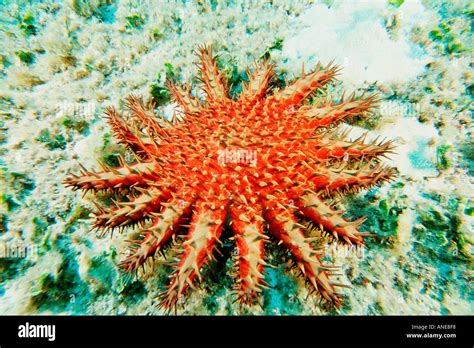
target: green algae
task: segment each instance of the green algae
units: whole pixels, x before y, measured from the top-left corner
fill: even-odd
[[[294,279],[288,275],[288,270],[285,266],[280,266],[275,269],[268,269],[265,279],[270,286],[270,289],[266,289],[263,293],[263,307],[267,315],[293,315],[301,313],[303,304],[298,300],[297,289],[297,285]]]
[[[459,37],[464,33],[459,31],[452,28],[452,24],[449,20],[440,23],[437,29],[431,30],[428,35],[430,39],[441,44],[447,54],[452,55],[461,53],[466,50],[463,40]]]
[[[156,77],[155,81],[150,84],[149,89],[149,93],[153,102],[159,107],[168,104],[171,100],[171,95],[169,91],[166,87],[161,84],[162,76],[161,72]],[[168,62],[164,64],[164,80],[171,80],[176,81],[177,75],[175,69],[171,63]]]
[[[439,171],[448,169],[451,165],[451,162],[449,158],[450,153],[452,149],[452,146],[448,145],[441,145],[436,148],[436,158],[437,160],[436,165]]]
[[[164,64],[165,68],[165,75],[166,79],[170,79],[174,78],[175,74],[175,70],[172,64],[168,62]]]
[[[105,295],[109,293],[110,289],[116,289],[116,284],[118,277],[118,272],[115,266],[108,258],[108,254],[104,252],[101,254],[92,258],[89,270],[87,276],[94,280],[94,296],[100,296]]]
[[[225,57],[219,57],[219,55],[216,59],[216,63],[219,69],[224,75],[225,80],[229,88],[229,95],[232,97],[237,97],[242,91],[242,83],[248,80],[247,74],[239,70],[239,65],[237,60],[233,57],[229,58]]]
[[[203,304],[210,312],[215,314],[219,308],[218,303],[218,298],[224,296],[227,289],[232,288],[233,281],[231,277],[228,277],[233,260],[231,256],[234,250],[235,250],[233,244],[229,242],[229,237],[231,236],[231,232],[229,228],[224,228],[222,234],[222,239],[223,243],[221,248],[218,250],[221,252],[215,255],[215,261],[211,262],[202,272],[203,278],[207,281],[202,283],[202,287],[208,295],[203,299]]]
[[[217,298],[214,296],[208,296],[203,299],[203,305],[204,307],[210,315],[216,315],[217,312],[219,308],[219,304]]]
[[[388,0],[389,5],[394,6],[392,7],[399,8],[404,2],[404,0]]]
[[[34,53],[20,50],[18,50],[14,52],[15,54],[19,59],[22,63],[29,65],[35,62],[35,55]]]
[[[470,207],[466,207],[464,211],[465,214],[472,217],[473,215],[474,217],[474,206],[468,206]]]
[[[80,221],[81,220],[88,220],[90,215],[90,210],[87,209],[79,205],[78,205],[69,216],[66,222],[66,226],[65,229],[66,233],[71,233],[75,231],[76,227],[76,226]]]
[[[47,147],[48,149],[52,150],[59,149],[64,150],[66,147],[67,142],[65,136],[60,132],[55,132],[53,135],[48,129],[45,129],[41,130],[39,135],[37,139],[39,142],[44,143]]]
[[[450,202],[453,206],[447,211],[438,207],[432,207],[419,216],[421,227],[414,227],[414,235],[420,243],[415,243],[421,254],[426,256],[435,261],[439,260],[448,261],[452,263],[471,260],[472,257],[467,249],[467,244],[461,229],[461,221],[455,210],[458,204],[457,200],[451,198]]]
[[[164,34],[160,28],[153,28],[152,30],[151,28],[149,35],[152,40],[156,42],[164,38]]]
[[[34,225],[34,237],[44,236],[44,234],[46,231],[48,227],[48,222],[43,218],[37,216],[32,219],[32,221]]]
[[[125,18],[127,23],[126,26],[127,29],[136,29],[141,28],[144,23],[145,23],[144,19],[140,16],[136,14],[132,14],[134,15],[126,16]]]
[[[32,193],[30,192],[36,187],[35,182],[24,173],[12,172],[5,172],[4,176],[6,180],[6,186],[10,189],[6,192],[13,192],[11,193],[3,193],[1,196],[1,200],[6,206],[8,211],[13,211],[25,203],[25,198]]]
[[[62,121],[62,125],[68,129],[71,129],[81,134],[87,135],[89,130],[89,124],[87,121],[83,120],[77,120],[69,118],[64,118]]]
[[[71,3],[72,10],[78,15],[88,19],[94,17],[102,21],[106,22],[110,21],[110,11],[109,6],[115,2],[112,0],[72,0]]]
[[[18,20],[18,28],[22,31],[24,35],[28,37],[28,36],[37,35],[38,31],[38,29],[35,24],[35,20],[33,16],[30,12],[27,12],[23,17],[19,17]]]
[[[48,227],[56,222],[56,218],[51,216],[35,216],[32,220],[33,227],[33,231],[32,240],[36,243],[41,246],[42,250],[46,252],[52,248],[49,244],[49,239],[51,231]]]
[[[281,51],[283,47],[283,39],[281,38],[276,38],[273,44],[268,47],[260,57],[260,59],[271,59],[272,55],[272,51],[278,50],[276,51]]]
[[[101,156],[104,163],[112,167],[119,167],[120,165],[120,155],[118,154],[112,153],[110,154],[104,154]]]
[[[44,246],[40,252],[40,256],[44,256],[47,253],[60,253],[62,257],[60,264],[53,269],[41,274],[30,294],[30,304],[35,307],[38,312],[49,311],[56,313],[70,312],[71,313],[85,313],[91,300],[91,293],[88,284],[82,280],[79,275],[78,252],[73,249],[73,245],[70,236],[66,234],[55,234],[52,239],[49,231],[48,240],[48,247],[46,251]],[[48,223],[51,225],[55,223],[54,218],[49,218]]]
[[[474,151],[471,150],[474,148],[474,143],[471,139],[467,139],[460,144],[457,150],[459,151],[462,157],[462,161],[461,165],[465,168],[467,169],[469,175],[472,176],[474,175]]]
[[[171,18],[173,22],[173,27],[177,34],[181,34],[182,31],[183,21],[180,16],[175,13],[173,13],[171,17]]]
[[[37,308],[39,313],[46,310],[58,313],[66,311],[82,312],[89,299],[89,290],[81,280],[78,273],[78,265],[74,258],[65,256],[56,273],[45,273],[39,278],[37,288],[33,290],[30,300],[31,304]]]
[[[167,88],[156,83],[152,83],[150,86],[150,93],[153,101],[157,106],[161,106],[166,104],[171,100],[171,96]]]
[[[0,257],[0,288],[3,288],[6,282],[19,276],[25,272],[29,268],[35,264],[32,261],[25,258],[16,257],[18,258]]]
[[[105,133],[102,138],[103,142],[101,149],[101,160],[106,164],[113,167],[117,167],[120,166],[120,157],[125,158],[125,150],[123,146],[121,146],[114,141],[112,141],[112,135],[109,133]]]
[[[148,291],[143,283],[143,282],[137,280],[127,283],[123,289],[120,294],[121,299],[128,305],[126,306],[131,306],[135,305],[139,303],[147,297]]]
[[[2,213],[1,215],[0,213],[0,236],[8,231],[8,217],[7,215]]]
[[[368,238],[366,243],[370,246],[375,243],[390,244],[397,232],[399,216],[406,207],[402,204],[403,196],[398,197],[396,192],[398,188],[403,187],[403,182],[397,182],[398,186],[393,184],[392,188],[393,196],[386,199],[378,200],[375,194],[376,190],[373,189],[362,196],[353,197],[348,199],[348,214],[352,215],[356,218],[365,216],[366,220],[360,230],[368,231],[375,234],[376,238]]]
[[[0,196],[0,201],[5,204],[8,212],[10,212],[15,211],[19,206],[20,208],[20,203],[15,200],[11,194],[2,193]]]

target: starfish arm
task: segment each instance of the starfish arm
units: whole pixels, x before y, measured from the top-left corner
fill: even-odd
[[[304,75],[299,79],[295,81],[285,88],[268,97],[265,102],[266,106],[276,105],[281,110],[283,110],[299,104],[312,93],[319,89],[332,80],[337,72],[337,67],[333,66],[322,67],[319,63],[314,71],[308,74]]]
[[[357,100],[353,94],[348,100],[336,104],[330,103],[323,106],[304,106],[299,109],[298,113],[310,119],[305,126],[305,129],[310,129],[327,128],[331,126],[335,126],[344,121],[349,120],[355,116],[363,116],[370,112],[377,102],[376,94],[366,97],[361,96]]]
[[[368,160],[372,159],[376,160],[380,157],[386,157],[387,154],[393,153],[394,146],[392,141],[379,141],[378,138],[368,142],[364,142],[367,134],[366,133],[353,141],[346,140],[346,134],[333,137],[322,137],[312,142],[312,158],[318,159],[322,161],[328,160],[332,162],[335,161],[339,162],[344,161],[352,162],[363,159]]]
[[[391,181],[395,175],[395,170],[378,162],[375,166],[369,162],[360,165],[358,169],[352,169],[346,168],[340,169],[330,168],[329,172],[330,174],[328,183],[325,188],[331,195],[338,193],[358,192],[359,190],[381,185],[385,182]]]
[[[299,196],[295,201],[295,204],[306,218],[314,222],[323,230],[328,232],[339,240],[343,240],[349,244],[363,244],[363,237],[364,233],[358,231],[358,226],[365,220],[363,219],[349,222],[342,217],[343,213],[334,210],[320,199],[317,194],[311,193],[307,193]]]
[[[146,262],[149,258],[154,256],[158,248],[157,249],[158,242],[155,236],[151,233],[140,234],[138,238],[132,241],[128,241],[127,257],[118,265],[120,269],[127,273],[136,273],[139,271],[140,267],[144,267]]]
[[[112,107],[108,107],[105,111],[107,121],[111,127],[113,132],[119,143],[123,145],[134,153],[141,157],[146,157],[148,152],[153,149],[145,144],[145,140],[138,134],[137,129],[133,130],[126,123],[116,110]]]
[[[91,190],[118,189],[134,186],[147,186],[147,181],[151,179],[157,180],[156,179],[160,178],[156,173],[161,169],[155,161],[150,163],[138,163],[133,165],[123,164],[123,166],[118,168],[109,168],[104,165],[104,171],[98,172],[87,171],[86,169],[81,166],[81,175],[79,176],[73,174],[64,181],[64,185],[71,187],[75,190],[81,189],[86,191]]]
[[[141,98],[131,95],[126,98],[126,106],[131,112],[131,118],[134,124],[139,131],[142,129],[146,128],[150,130],[149,134],[160,134],[162,128],[168,127],[171,125],[169,121],[155,113],[155,105],[152,101],[146,105]],[[146,135],[142,131],[140,135]]]
[[[201,278],[200,271],[204,264],[213,258],[213,252],[215,248],[216,241],[218,241],[225,221],[227,210],[224,206],[218,207],[213,203],[200,202],[196,202],[186,242],[183,243],[184,249],[176,268],[170,276],[172,279],[167,291],[161,295],[161,306],[167,310],[170,310],[178,305],[178,302],[189,287],[194,287],[193,282],[195,277]]]
[[[99,207],[99,213],[96,214],[95,222],[92,224],[93,228],[109,230],[118,227],[123,227],[140,222],[141,221],[152,213],[158,212],[161,207],[161,202],[166,199],[167,195],[155,188],[147,190],[142,190],[142,194],[128,202],[117,202],[115,208],[108,210]]]
[[[185,114],[193,114],[201,112],[202,106],[198,98],[193,96],[190,91],[190,87],[186,88],[180,85],[175,84],[172,80],[168,80],[168,85],[171,92],[172,98],[173,101],[180,105],[182,109]]]
[[[202,47],[197,54],[200,60],[200,64],[198,66],[202,76],[201,76],[200,80],[203,84],[203,88],[208,98],[206,99],[210,102],[215,102],[228,101],[229,99],[226,87],[226,83],[223,74],[219,70],[216,62],[213,56],[211,47]]]
[[[178,232],[184,220],[189,216],[191,208],[191,202],[186,202],[180,199],[175,198],[164,205],[161,213],[151,213],[154,219],[153,224],[149,227],[141,229],[139,238],[130,242],[129,249],[129,255],[119,264],[120,268],[126,272],[135,272],[146,262],[148,258],[153,256],[164,247],[169,244],[171,240]]]
[[[268,89],[269,84],[273,77],[273,65],[267,60],[266,60],[258,66],[257,64],[255,69],[252,73],[248,72],[249,81],[243,84],[243,90],[240,98],[244,104],[248,107],[252,106],[258,101],[264,97]]]
[[[266,263],[264,260],[264,242],[269,238],[264,235],[263,226],[263,219],[260,212],[250,207],[246,209],[242,206],[237,206],[233,205],[230,210],[230,214],[232,223],[231,227],[235,234],[238,255],[234,259],[237,264],[237,277],[236,291],[238,298],[242,304],[252,304],[258,301],[258,295],[264,286],[263,283],[263,268]]]
[[[290,250],[297,264],[305,278],[320,295],[327,301],[338,305],[341,300],[340,294],[335,289],[336,284],[332,284],[329,280],[332,271],[336,271],[338,268],[322,264],[321,260],[322,252],[313,248],[305,237],[294,216],[290,210],[280,206],[276,206],[266,211],[265,218],[268,222],[271,233],[282,243],[284,247]]]
[[[316,192],[323,192],[327,195],[333,195],[337,193],[341,193],[356,192],[363,188],[368,188],[388,182],[393,179],[396,173],[394,169],[380,163],[364,162],[361,160],[356,168],[350,163],[337,164],[339,168],[332,164],[328,164],[324,166],[317,160],[308,161],[304,160],[300,160],[295,164],[294,169],[295,173],[292,178],[281,177],[280,181],[286,180],[292,186],[297,183]]]

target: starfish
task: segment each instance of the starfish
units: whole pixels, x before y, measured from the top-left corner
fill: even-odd
[[[130,243],[128,255],[119,266],[127,272],[135,272],[172,244],[178,256],[167,288],[160,296],[160,305],[166,309],[176,308],[189,288],[202,280],[202,268],[215,258],[214,253],[222,243],[220,239],[224,227],[230,231],[236,247],[235,264],[235,293],[241,304],[250,305],[259,302],[261,291],[268,286],[264,279],[265,267],[270,266],[265,259],[265,244],[274,241],[288,250],[311,291],[324,301],[339,307],[343,294],[336,288],[348,286],[330,280],[338,274],[338,268],[324,263],[322,250],[315,245],[318,237],[311,236],[303,221],[311,222],[315,229],[349,245],[363,245],[366,233],[359,230],[364,219],[351,221],[338,206],[338,197],[390,181],[395,170],[381,163],[380,158],[390,152],[393,147],[390,141],[365,141],[365,136],[350,141],[347,132],[337,132],[337,126],[356,117],[367,117],[377,103],[376,95],[342,98],[338,102],[321,97],[321,88],[335,79],[338,69],[335,65],[319,65],[282,89],[271,88],[275,68],[267,59],[255,65],[237,98],[231,98],[224,73],[220,72],[211,48],[203,47],[198,50],[200,78],[205,98],[197,98],[190,87],[169,80],[168,85],[177,108],[171,122],[155,110],[155,106],[135,96],[128,96],[126,105],[131,113],[123,114],[112,107],[107,108],[106,117],[116,137],[135,157],[133,164],[122,162],[115,168],[102,164],[102,171],[89,171],[81,166],[81,174],[68,177],[64,183],[76,189],[99,191],[106,190],[122,196],[113,206],[98,205],[93,227],[107,231],[138,225],[138,237]]]

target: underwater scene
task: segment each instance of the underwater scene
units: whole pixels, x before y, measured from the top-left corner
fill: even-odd
[[[474,195],[473,186],[474,155],[472,135],[473,79],[472,2],[431,0],[209,1],[71,0],[22,1],[0,1],[0,314],[18,315],[474,315],[472,284]]]

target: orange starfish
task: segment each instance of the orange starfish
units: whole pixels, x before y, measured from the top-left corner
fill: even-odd
[[[345,285],[329,281],[337,269],[321,262],[322,251],[314,247],[313,240],[298,219],[313,221],[316,227],[347,244],[362,244],[364,233],[357,230],[362,220],[348,221],[334,203],[328,204],[328,198],[390,181],[395,171],[381,164],[378,158],[393,149],[390,142],[364,142],[365,137],[352,141],[346,139],[347,134],[336,134],[331,128],[354,117],[367,115],[376,102],[375,96],[350,97],[337,103],[313,97],[314,104],[305,103],[311,95],[335,78],[338,69],[334,66],[319,66],[281,90],[271,91],[270,85],[273,77],[273,66],[267,60],[254,68],[237,101],[230,98],[223,74],[219,71],[210,48],[199,49],[201,81],[207,99],[201,100],[191,94],[191,89],[169,82],[169,87],[182,115],[170,122],[154,113],[154,104],[147,105],[133,95],[126,100],[130,115],[122,115],[111,107],[106,112],[108,120],[118,140],[135,154],[136,162],[115,168],[105,166],[103,171],[92,172],[82,168],[79,176],[73,175],[64,182],[75,189],[92,190],[111,190],[122,194],[123,198],[115,207],[100,207],[93,226],[106,231],[139,223],[140,238],[131,242],[131,253],[120,265],[127,272],[137,271],[149,259],[174,242],[180,253],[168,287],[161,297],[161,305],[168,309],[174,308],[187,289],[194,286],[196,278],[200,279],[203,266],[211,260],[224,227],[229,228],[233,233],[238,254],[235,258],[236,268],[236,293],[242,304],[256,303],[264,286],[264,246],[271,236],[291,252],[294,260],[312,289],[324,299],[336,305],[341,304],[341,295],[335,288]],[[180,244],[175,237],[184,234],[186,239]]]

